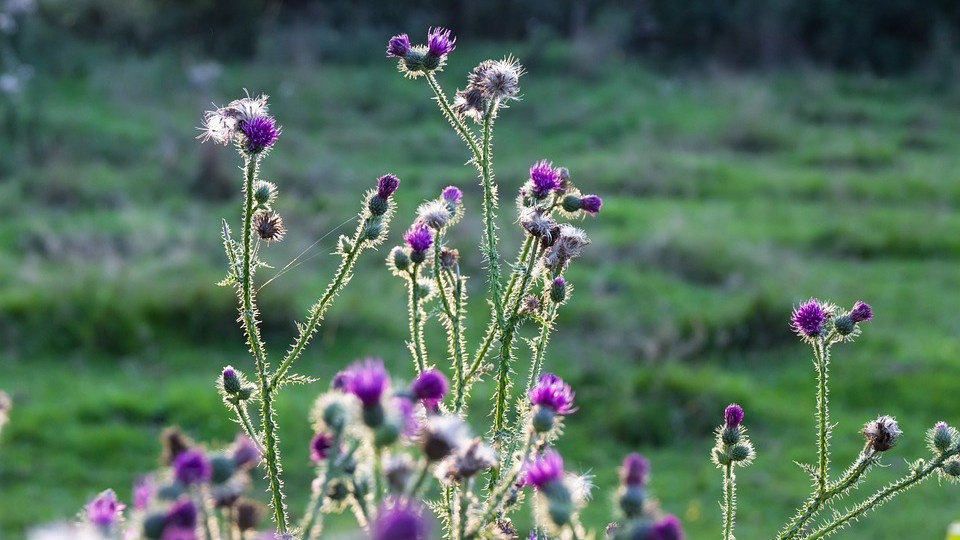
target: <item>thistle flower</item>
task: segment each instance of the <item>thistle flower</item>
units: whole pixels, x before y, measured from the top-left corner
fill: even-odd
[[[146,509],[152,496],[155,492],[156,488],[153,482],[149,476],[141,476],[135,480],[133,487],[133,507],[137,510],[141,511]]]
[[[535,163],[530,168],[530,178],[533,188],[533,194],[538,198],[544,198],[549,192],[560,189],[561,185],[559,175],[553,167],[553,163],[544,159]]]
[[[388,198],[395,192],[399,185],[400,181],[397,177],[391,174],[387,174],[378,178],[377,195],[384,199]]]
[[[387,57],[393,57],[402,58],[410,51],[411,47],[410,41],[407,34],[400,34],[394,36],[389,40],[386,51]]]
[[[579,198],[579,208],[593,216],[600,211],[602,204],[602,199],[596,195],[587,195]]]
[[[286,233],[281,217],[278,213],[270,211],[258,211],[253,218],[253,228],[259,238],[265,242],[280,241]]]
[[[197,526],[198,510],[189,496],[183,495],[171,504],[165,515],[164,521],[165,527],[180,527],[192,530]]]
[[[866,321],[870,321],[872,318],[872,309],[870,305],[858,300],[849,314],[850,318],[855,323]]]
[[[255,466],[261,460],[261,453],[252,439],[248,436],[244,434],[237,434],[230,449],[230,453],[235,467],[241,469]]]
[[[211,478],[212,472],[212,466],[202,450],[195,449],[190,449],[178,454],[173,463],[174,475],[177,480],[186,485],[190,485],[205,482]]]
[[[621,469],[621,480],[624,486],[638,486],[642,487],[646,482],[650,467],[649,461],[643,456],[637,453],[631,453],[624,458]]]
[[[107,527],[116,523],[119,518],[122,511],[125,507],[124,503],[119,502],[114,491],[109,488],[99,494],[86,505],[86,514],[89,521],[99,526]]]
[[[452,268],[458,264],[459,260],[459,251],[453,248],[443,247],[440,253],[440,265],[445,268]]]
[[[877,452],[882,452],[888,450],[897,444],[897,439],[902,433],[895,419],[888,415],[883,415],[874,420],[870,421],[866,423],[861,431],[872,449]]]
[[[531,485],[540,491],[552,483],[561,480],[563,476],[563,460],[559,453],[552,449],[545,451],[544,456],[540,456],[531,461],[527,462],[524,468],[523,485]]]
[[[507,57],[501,60],[495,61],[489,60],[482,63],[475,69],[470,78],[470,83],[481,90],[485,98],[499,100],[516,99],[519,92],[519,77],[525,72],[517,60],[511,57]]]
[[[417,210],[418,220],[429,227],[438,230],[442,229],[452,217],[451,211],[443,200],[432,200],[421,204]]]
[[[570,386],[559,377],[551,373],[543,373],[540,376],[536,385],[531,388],[528,393],[532,404],[552,409],[556,414],[569,414],[576,411],[578,408],[572,407],[575,394],[572,390]]]
[[[682,540],[684,537],[681,524],[678,518],[674,514],[669,514],[653,524],[647,532],[644,540]]]
[[[411,385],[410,389],[416,399],[420,400],[427,410],[433,410],[448,391],[449,387],[449,381],[443,373],[435,369],[429,369],[420,373]]]
[[[734,403],[727,406],[724,413],[725,423],[726,427],[731,428],[738,427],[744,418],[744,413],[742,408],[737,404]]]
[[[418,221],[413,224],[404,234],[403,237],[414,253],[424,253],[432,246],[433,240],[433,235],[427,225]]]
[[[240,123],[240,129],[246,138],[244,144],[245,150],[251,153],[259,153],[272,146],[282,131],[282,127],[278,124],[272,116],[256,116],[248,121]]]
[[[326,432],[322,432],[315,435],[311,441],[310,448],[311,460],[318,462],[325,460],[328,456],[328,452],[334,445],[334,440],[332,435]]]
[[[422,437],[423,450],[426,457],[432,461],[438,461],[446,457],[469,441],[469,434],[466,425],[459,416],[436,415],[429,418],[426,423]]]
[[[539,205],[524,208],[520,213],[519,222],[521,226],[532,236],[541,240],[542,245],[547,246],[553,245],[559,236],[560,228],[556,221],[550,216],[546,208]]]
[[[428,32],[428,53],[433,56],[437,57],[441,57],[451,52],[455,49],[456,38],[451,36],[451,31],[440,27],[430,28]]]
[[[370,534],[371,540],[421,540],[430,537],[430,526],[424,515],[423,509],[416,503],[410,500],[398,498],[386,501],[380,505],[370,527]]]
[[[341,383],[345,392],[353,394],[360,400],[365,408],[379,403],[383,394],[388,388],[390,383],[388,374],[384,368],[382,359],[368,358],[352,364],[345,372]]]
[[[808,301],[802,303],[799,307],[795,308],[791,317],[791,329],[802,337],[813,338],[819,337],[823,331],[823,324],[828,320],[828,313],[823,304],[820,300],[811,297]]]
[[[242,388],[242,381],[240,376],[236,370],[231,366],[226,366],[223,370],[221,376],[221,381],[223,389],[227,394],[234,395],[238,394]]]
[[[444,188],[441,194],[442,199],[454,205],[458,204],[462,197],[463,193],[458,187],[454,186],[448,186]]]
[[[549,293],[551,301],[558,304],[564,301],[566,298],[567,289],[566,282],[563,276],[557,276],[552,281],[550,285],[550,291]]]
[[[960,435],[956,428],[951,427],[946,422],[940,421],[935,424],[934,428],[928,431],[927,438],[932,451],[936,453],[943,452],[955,446]]]

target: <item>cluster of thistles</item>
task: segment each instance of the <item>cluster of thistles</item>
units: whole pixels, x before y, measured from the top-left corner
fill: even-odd
[[[815,298],[811,298],[795,308],[791,317],[791,329],[806,341],[825,339],[829,341],[840,340],[848,340],[857,336],[859,332],[859,323],[872,320],[872,308],[867,304],[861,301],[857,301],[849,312],[844,312],[834,305]]]
[[[389,40],[386,51],[387,57],[394,57],[399,59],[399,70],[408,76],[414,77],[441,69],[445,62],[447,55],[455,49],[456,38],[451,36],[451,31],[440,27],[428,29],[427,45],[412,45],[407,34],[399,34]]]
[[[737,404],[731,404],[724,410],[724,423],[716,429],[715,445],[711,453],[712,460],[718,467],[737,466],[748,466],[755,457],[755,451],[751,443],[746,436],[746,428],[740,425],[744,417],[743,409]]]
[[[248,96],[231,102],[228,105],[206,113],[200,137],[203,141],[211,140],[219,144],[227,145],[233,141],[241,151],[250,154],[259,154],[271,148],[281,133],[282,128],[268,112],[267,95],[256,97]]]

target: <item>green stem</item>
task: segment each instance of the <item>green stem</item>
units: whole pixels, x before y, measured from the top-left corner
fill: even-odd
[[[541,322],[540,334],[536,343],[528,380],[527,390],[529,391],[536,382],[542,368],[543,360],[551,329],[556,316],[557,308],[557,303],[550,301],[547,312]]]
[[[438,233],[434,246],[434,260],[433,269],[434,277],[442,303],[444,314],[447,319],[450,345],[450,351],[453,357],[454,377],[454,393],[455,397],[454,410],[459,412],[462,407],[464,392],[464,366],[465,362],[461,332],[461,322],[462,287],[460,279],[456,279],[455,295],[455,309],[451,306],[441,272],[440,260],[441,242],[442,236]]]
[[[500,485],[490,489],[487,506],[481,518],[478,522],[477,528],[465,535],[465,540],[469,540],[477,537],[483,528],[494,516],[506,498],[518,477],[522,468],[528,457],[531,449],[536,438],[536,434],[531,430],[530,434],[521,453],[522,455],[517,466],[511,469],[511,474],[504,478]]]
[[[497,203],[496,187],[493,182],[493,175],[491,167],[492,151],[492,133],[493,121],[498,105],[495,101],[487,104],[483,122],[482,153],[480,163],[480,171],[484,193],[484,254],[487,259],[490,293],[494,306],[494,312],[502,333],[506,323],[503,312],[503,304],[501,275],[495,223]]]
[[[246,408],[246,402],[242,402],[240,403],[234,403],[233,406],[236,412],[241,425],[254,443],[258,451],[262,454],[264,453],[264,449],[259,437],[254,430]]]
[[[727,463],[724,468],[724,488],[723,537],[724,540],[733,540],[733,531],[735,515],[735,476],[732,463]]]
[[[817,405],[818,429],[818,457],[819,463],[817,480],[818,484],[818,495],[822,497],[826,491],[828,472],[828,442],[830,434],[828,399],[828,389],[827,385],[829,364],[829,351],[824,341],[818,340],[814,347],[816,359],[818,382]]]
[[[415,263],[409,274],[410,316],[410,323],[411,345],[418,374],[425,370],[425,355],[422,331],[422,314],[419,297],[419,288],[417,283],[417,279],[421,263]]]
[[[420,471],[415,481],[410,489],[410,496],[415,498],[425,481],[428,475],[430,463],[428,460],[424,460]]]
[[[472,492],[473,478],[467,479],[467,485],[457,484],[457,488],[456,492],[459,505],[458,532],[456,538],[459,540],[463,540],[465,536],[468,517],[469,503],[469,496]]]
[[[479,163],[481,159],[481,152],[475,138],[470,130],[452,110],[440,86],[433,73],[428,73],[425,78],[434,94],[443,114],[465,142],[466,142],[473,155],[474,162]]]

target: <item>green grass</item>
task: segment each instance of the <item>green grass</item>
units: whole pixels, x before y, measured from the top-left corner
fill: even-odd
[[[611,517],[608,493],[616,486],[616,467],[622,454],[637,449],[653,459],[652,489],[664,509],[683,517],[689,538],[708,538],[719,529],[720,474],[707,462],[713,428],[728,402],[742,402],[759,456],[754,466],[739,473],[738,538],[768,538],[805,498],[809,482],[792,461],[814,459],[814,379],[808,351],[786,328],[791,305],[814,294],[848,306],[862,297],[878,314],[857,343],[836,348],[832,381],[835,469],[841,469],[862,446],[859,426],[882,412],[896,415],[907,435],[861,493],[904,472],[903,460],[923,456],[922,432],[939,419],[960,423],[953,388],[960,375],[957,261],[960,256],[960,157],[958,96],[912,80],[884,80],[816,72],[757,75],[654,73],[626,61],[571,71],[563,61],[564,48],[514,50],[527,66],[522,101],[503,112],[497,124],[496,166],[502,197],[500,224],[507,261],[520,241],[510,200],[531,162],[544,157],[570,168],[576,185],[605,197],[602,213],[582,223],[595,242],[568,272],[576,291],[562,313],[547,366],[575,384],[580,411],[570,417],[560,446],[571,468],[596,474],[597,492],[585,520],[599,531]],[[229,442],[235,430],[212,387],[223,364],[246,365],[231,291],[213,286],[223,275],[218,219],[224,215],[237,226],[239,177],[233,152],[192,140],[203,109],[235,97],[242,87],[268,92],[285,132],[262,172],[281,187],[279,205],[290,233],[266,257],[277,269],[322,237],[295,269],[262,290],[261,305],[270,345],[279,352],[334,268],[335,228],[351,215],[376,176],[391,170],[403,179],[391,238],[397,242],[418,201],[452,182],[465,188],[468,214],[453,236],[472,284],[473,305],[482,312],[479,189],[460,143],[436,111],[422,82],[403,79],[372,53],[368,65],[325,64],[308,70],[276,65],[229,65],[213,88],[189,88],[181,65],[168,57],[98,62],[85,77],[34,79],[43,106],[26,112],[38,129],[4,156],[0,200],[0,333],[4,335],[0,383],[15,399],[12,419],[0,437],[0,536],[20,539],[26,526],[72,515],[96,492],[112,486],[127,500],[132,477],[157,465],[159,429],[176,423],[200,441]],[[396,373],[409,377],[412,368],[405,346],[405,298],[401,284],[382,269],[384,250],[362,258],[354,284],[342,294],[298,371],[325,378],[356,356],[380,355]],[[955,487],[932,483],[900,498],[840,537],[939,538],[957,514]],[[282,438],[292,510],[299,514],[309,489],[307,411],[320,386],[291,388],[281,398]],[[451,92],[474,61],[506,52],[500,47],[459,48],[441,80]],[[442,355],[442,333],[434,323],[430,335],[435,359]],[[481,387],[472,405],[479,414],[488,406],[489,388]],[[471,335],[480,333],[483,317],[472,318]],[[29,159],[27,145],[43,159]]]

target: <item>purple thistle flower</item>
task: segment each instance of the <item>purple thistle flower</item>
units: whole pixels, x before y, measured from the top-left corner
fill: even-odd
[[[726,427],[734,428],[739,426],[743,419],[744,413],[742,407],[737,404],[733,403],[726,407],[724,414],[725,422]]]
[[[235,438],[234,442],[231,448],[231,455],[235,466],[239,468],[250,467],[255,466],[261,458],[261,452],[251,438],[244,434],[238,434]]]
[[[395,499],[390,501],[382,503],[378,509],[376,517],[371,524],[370,535],[372,540],[419,540],[429,538],[430,528],[422,509],[417,503],[403,499]]]
[[[377,195],[383,199],[387,199],[395,192],[399,185],[400,181],[397,177],[391,174],[382,175],[378,180]]]
[[[348,367],[344,390],[355,395],[365,407],[371,406],[379,403],[382,395],[387,389],[390,383],[388,374],[384,368],[382,360],[373,358],[369,358],[356,362]]]
[[[347,388],[350,375],[347,370],[341,370],[332,377],[331,382],[331,389],[338,390],[344,392],[348,392]]]
[[[535,163],[529,168],[530,178],[533,185],[533,193],[539,198],[546,196],[550,191],[559,189],[561,186],[560,174],[553,168],[553,163],[544,159]]]
[[[452,31],[439,27],[429,29],[428,36],[428,42],[429,54],[438,57],[445,55],[453,51],[455,47],[456,38],[450,36]]]
[[[851,319],[855,324],[860,322],[872,320],[872,309],[870,305],[858,300],[855,304],[849,315]]]
[[[430,410],[435,409],[437,405],[448,391],[449,387],[449,382],[443,373],[435,369],[428,369],[418,375],[411,385],[411,390],[415,397],[423,403],[424,407]]]
[[[182,484],[189,485],[204,482],[210,479],[212,472],[212,467],[209,461],[201,450],[195,449],[189,449],[178,454],[173,463],[174,475]]]
[[[386,52],[387,57],[404,57],[409,51],[411,47],[409,36],[405,33],[403,34],[395,35],[389,40]]]
[[[624,458],[621,471],[621,477],[622,483],[626,486],[633,486],[642,487],[646,482],[650,467],[649,461],[643,456],[637,453],[630,453]]]
[[[183,495],[170,505],[165,515],[164,523],[168,527],[180,527],[192,530],[197,526],[198,511],[193,501],[187,495]]]
[[[142,476],[137,479],[133,486],[133,505],[136,510],[144,510],[147,508],[150,499],[155,491],[155,486],[149,476]]]
[[[110,526],[116,522],[120,516],[121,511],[125,508],[125,505],[118,501],[116,494],[112,489],[107,489],[99,494],[86,505],[86,514],[90,522],[100,526]]]
[[[459,203],[463,194],[459,188],[455,186],[449,186],[444,188],[442,192],[442,198],[447,201],[453,204]]]
[[[828,315],[821,302],[815,298],[811,298],[807,301],[803,303],[798,307],[794,309],[791,319],[791,328],[796,332],[801,335],[812,338],[820,336],[822,332],[822,325],[827,319]]]
[[[559,414],[568,414],[578,410],[572,406],[575,395],[570,386],[560,378],[551,373],[545,373],[540,376],[536,385],[531,388],[528,394],[533,404],[551,408],[555,412]]]
[[[942,429],[945,429],[949,427],[947,423],[944,421],[939,421],[935,424],[934,428],[938,430]]]
[[[678,518],[674,514],[669,514],[655,523],[648,531],[645,538],[647,540],[682,540],[684,537],[681,524]]]
[[[587,195],[580,198],[580,209],[592,215],[594,215],[600,211],[602,204],[602,199],[596,195]]]
[[[416,222],[404,233],[403,238],[414,252],[424,252],[430,248],[433,242],[433,236],[428,226],[421,222]]]
[[[276,140],[281,133],[282,127],[276,123],[274,118],[270,116],[257,116],[241,124],[241,130],[246,137],[245,149],[249,152],[254,153],[258,153],[273,145]]]
[[[318,462],[327,458],[329,450],[333,447],[334,443],[333,437],[329,433],[321,432],[314,436],[310,444],[311,459]]]
[[[544,455],[535,459],[534,461],[527,462],[524,468],[523,485],[532,485],[538,489],[542,489],[547,485],[562,478],[563,474],[563,460],[559,453],[552,449],[546,451]]]

